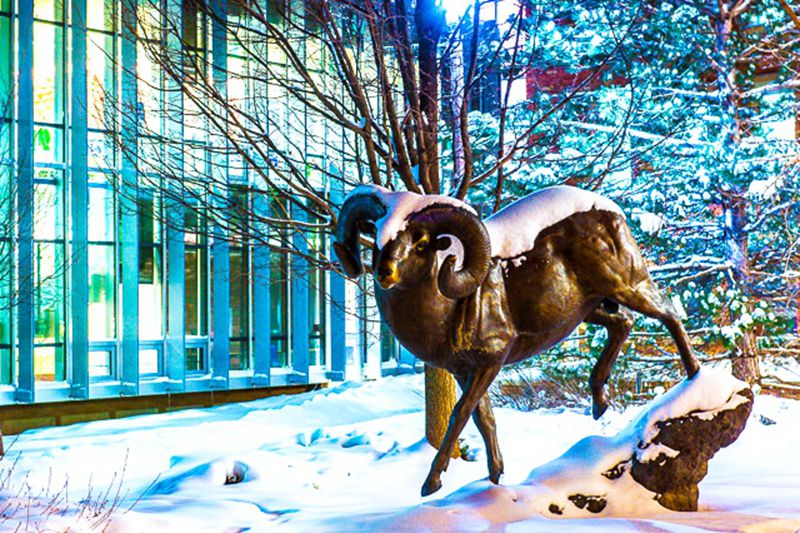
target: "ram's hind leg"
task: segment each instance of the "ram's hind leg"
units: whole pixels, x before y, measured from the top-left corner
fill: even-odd
[[[497,440],[496,427],[494,416],[492,411],[490,399],[488,393],[484,393],[472,415],[473,420],[477,427],[483,439],[486,449],[489,474],[490,480],[497,485],[504,469],[503,461]],[[467,379],[460,377],[456,377],[462,391],[466,391],[467,387]]]
[[[585,322],[600,325],[606,328],[608,335],[607,343],[590,376],[590,387],[593,401],[592,412],[594,419],[600,418],[608,407],[605,395],[605,386],[610,376],[611,371],[624,343],[627,339],[634,321],[633,315],[626,308],[618,306],[613,302],[604,302],[586,318]]]
[[[614,295],[613,299],[632,310],[658,320],[667,328],[676,344],[685,370],[690,379],[699,371],[699,364],[694,354],[689,338],[675,309],[670,301],[663,296],[649,277],[645,280]]]

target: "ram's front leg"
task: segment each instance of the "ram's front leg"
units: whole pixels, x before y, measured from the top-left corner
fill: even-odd
[[[451,415],[447,431],[434,460],[427,478],[421,489],[422,496],[427,496],[437,491],[441,486],[440,474],[447,469],[450,458],[450,453],[457,441],[458,437],[483,396],[499,372],[501,365],[480,368],[467,375],[465,382],[466,386]]]
[[[486,449],[489,474],[490,480],[497,485],[504,469],[502,457],[497,440],[496,427],[494,416],[492,411],[490,399],[488,393],[484,393],[472,415],[474,421],[484,441]],[[456,377],[462,391],[466,390],[468,385],[465,378]]]

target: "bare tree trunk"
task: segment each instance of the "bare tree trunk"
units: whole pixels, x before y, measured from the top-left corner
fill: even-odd
[[[445,370],[425,365],[425,403],[426,439],[438,450],[443,440],[448,426],[450,416],[456,403],[456,387],[454,378]],[[456,458],[460,457],[460,449],[456,447],[452,450],[451,457]]]
[[[755,337],[752,331],[746,331],[737,344],[732,361],[732,372],[735,377],[752,385],[760,382],[761,376],[759,364],[759,359],[755,343]]]
[[[748,200],[741,185],[737,179],[737,164],[742,134],[742,126],[739,114],[740,102],[740,89],[737,84],[734,60],[731,56],[730,44],[740,1],[736,0],[729,5],[722,2],[713,25],[716,36],[715,43],[715,64],[720,105],[722,114],[719,162],[725,171],[727,182],[721,183],[720,188],[724,201],[724,232],[727,240],[728,258],[734,267],[733,272],[734,283],[746,298],[744,313],[751,313],[751,290],[750,259],[748,251]],[[761,382],[758,354],[754,334],[750,329],[746,329],[736,343],[732,357],[732,369],[734,376],[751,384]],[[731,316],[732,323],[736,317]]]
[[[744,303],[745,313],[752,313],[752,297],[750,287],[751,280],[750,271],[750,261],[748,251],[748,235],[745,229],[748,224],[747,213],[747,201],[741,194],[731,200],[726,208],[728,212],[726,216],[728,237],[729,257],[734,266],[733,276],[742,293],[748,297],[748,301]],[[759,356],[754,332],[748,328],[737,342],[733,352],[732,368],[734,376],[750,384],[759,383],[761,378],[759,363]]]
[[[438,138],[439,102],[439,67],[437,55],[439,42],[445,25],[444,10],[433,0],[417,0],[416,5],[415,18],[418,34],[418,58],[422,139],[419,157],[419,171],[420,181],[427,194],[441,192]],[[446,371],[425,365],[426,438],[437,450],[443,441],[456,400],[456,392],[455,379]],[[460,457],[460,450],[456,448],[452,452],[452,457]]]

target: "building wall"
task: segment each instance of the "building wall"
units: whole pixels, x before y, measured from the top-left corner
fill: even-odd
[[[281,207],[250,191],[251,176],[241,162],[218,159],[206,149],[211,140],[203,123],[195,123],[186,103],[170,95],[170,81],[141,51],[153,32],[140,31],[149,22],[142,7],[120,0],[0,0],[0,143],[0,403],[49,401],[306,383],[377,376],[398,365],[397,343],[364,317],[375,312],[353,284],[294,255],[272,251],[267,243],[221,233],[193,209],[171,199],[168,183],[146,169],[160,158],[185,170],[214,168],[231,187],[229,201],[245,213],[264,214]],[[165,0],[170,19],[197,33],[197,54],[223,49],[212,61],[243,62],[234,48],[226,48],[224,31],[208,25],[198,30],[187,22],[189,3]],[[294,244],[313,255],[327,252],[329,236],[311,232]],[[143,133],[156,131],[183,140],[196,150],[159,145]],[[299,236],[273,232],[268,243],[278,246]],[[345,192],[320,179],[322,193],[341,198]],[[306,158],[329,158],[306,139]],[[285,95],[275,98],[277,115],[291,103]],[[122,153],[115,139],[136,148],[134,157]]]

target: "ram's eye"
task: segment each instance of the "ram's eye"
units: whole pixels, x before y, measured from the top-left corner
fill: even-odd
[[[421,239],[416,243],[414,247],[416,251],[421,253],[422,252],[426,250],[428,243],[429,245],[429,240],[425,238]]]

